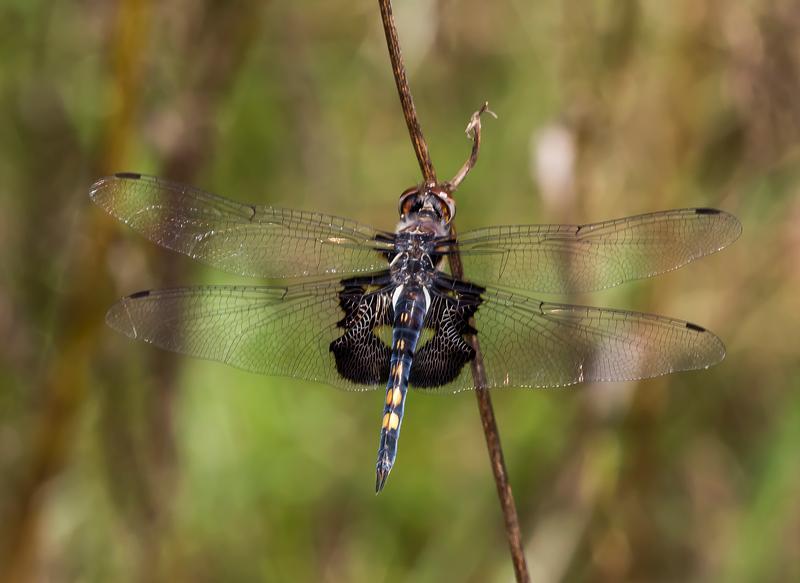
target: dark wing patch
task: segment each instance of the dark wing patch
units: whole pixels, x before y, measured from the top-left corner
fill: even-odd
[[[339,295],[339,304],[345,315],[336,325],[345,332],[330,344],[330,350],[334,356],[338,373],[345,379],[357,384],[375,385],[388,383],[391,350],[376,333],[378,327],[392,324],[391,292],[384,289],[369,292],[368,287],[375,284],[376,279],[353,278],[342,282],[343,288]]]
[[[437,388],[452,382],[459,376],[464,366],[474,358],[475,351],[465,339],[465,334],[475,334],[475,329],[469,324],[471,319],[481,302],[480,295],[482,288],[466,284],[459,283],[454,287],[434,289],[431,295],[431,305],[426,316],[424,326],[433,330],[433,336],[423,345],[417,349],[411,369],[409,381],[413,388]],[[450,282],[447,286],[452,286],[456,282]]]

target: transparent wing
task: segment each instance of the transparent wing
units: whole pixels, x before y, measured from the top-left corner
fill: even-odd
[[[369,390],[384,386],[388,372],[388,359],[380,365],[382,369],[372,383],[355,384],[338,373],[331,343],[342,336],[338,281],[279,287],[212,286],[143,292],[121,299],[107,314],[108,325],[126,335],[171,351],[222,362],[253,372],[320,382],[348,390]],[[566,386],[585,381],[617,381],[647,378],[678,371],[706,368],[724,359],[724,347],[717,337],[699,326],[650,314],[550,303],[491,289],[486,291],[474,318],[489,387],[549,387]],[[474,388],[470,365],[466,364],[452,382],[432,390],[455,391]],[[375,357],[366,357],[353,361],[366,368]],[[354,345],[356,355],[366,349],[367,343]]]
[[[338,375],[330,344],[343,333],[336,323],[343,317],[337,294],[341,284],[337,281],[280,287],[210,286],[142,292],[122,299],[109,310],[105,320],[111,327],[127,336],[153,344],[161,348],[188,355],[222,362],[251,372],[316,381],[348,390],[369,390],[381,385],[354,384]]]
[[[563,387],[586,381],[622,381],[649,378],[673,372],[707,368],[721,361],[726,353],[722,342],[712,333],[698,326],[682,321],[645,313],[543,302],[535,299],[495,289],[487,289],[474,317],[489,388],[502,387]],[[471,368],[467,363],[453,382],[436,390],[453,391],[475,388]]]
[[[160,246],[179,252],[212,266],[238,275],[273,278],[295,277],[339,273],[346,274],[370,271],[386,267],[385,251],[391,249],[391,236],[349,220],[318,213],[242,204],[193,188],[153,177],[127,173],[101,179],[92,186],[90,194],[93,201],[109,213]]]
[[[583,292],[612,287],[631,280],[648,277],[678,268],[696,259],[717,252],[734,241],[741,234],[741,223],[733,216],[720,210],[699,208],[664,211],[586,225],[541,225],[497,226],[465,232],[458,237],[458,247],[463,259],[466,281],[484,282],[545,293]]]

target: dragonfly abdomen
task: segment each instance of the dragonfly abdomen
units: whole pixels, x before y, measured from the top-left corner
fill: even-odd
[[[394,310],[391,358],[380,437],[380,441],[376,469],[376,492],[381,491],[396,459],[398,438],[402,421],[410,373],[414,354],[423,326],[426,313],[430,303],[430,297],[427,290],[421,286],[401,286],[395,292],[393,298]]]

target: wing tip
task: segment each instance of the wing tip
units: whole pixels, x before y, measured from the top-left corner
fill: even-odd
[[[726,223],[728,227],[726,233],[726,235],[720,243],[718,251],[726,247],[736,241],[741,235],[743,228],[741,223],[735,215],[723,210],[712,208],[701,207],[692,209],[697,215],[712,216],[717,216],[722,223]]]
[[[140,180],[145,176],[141,174],[133,172],[119,172],[112,175],[100,178],[91,185],[89,192],[90,199],[102,206],[100,198],[103,193],[107,193],[111,184],[119,180]]]
[[[121,299],[111,306],[107,312],[105,318],[105,323],[114,330],[132,339],[137,339],[138,335],[136,327],[131,319],[127,304],[130,299],[135,299],[145,297],[149,295],[149,290],[132,294]]]
[[[97,204],[101,204],[99,199],[101,194],[105,189],[111,177],[104,177],[95,181],[91,186],[89,190],[89,196],[91,200]]]
[[[743,231],[743,227],[742,224],[737,217],[727,212],[722,212],[731,224],[732,226],[730,240],[726,243],[729,245],[736,241],[741,235]]]
[[[685,326],[686,329],[699,335],[698,338],[703,337],[706,343],[706,349],[700,352],[706,356],[699,359],[701,366],[693,366],[687,370],[694,370],[707,369],[718,364],[724,360],[726,355],[726,349],[724,344],[718,336],[709,330],[701,326],[686,321]]]

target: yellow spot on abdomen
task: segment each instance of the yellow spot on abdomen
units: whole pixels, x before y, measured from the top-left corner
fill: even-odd
[[[397,343],[397,349],[400,350],[404,350],[405,340],[401,338]]]
[[[392,403],[393,397],[393,392],[391,389],[387,391],[386,400],[386,404],[388,405]]]
[[[388,427],[393,430],[397,429],[399,425],[399,417],[396,413],[392,412],[393,413],[389,414]]]
[[[391,404],[395,407],[399,406],[402,401],[402,393],[400,388],[396,388],[392,391]],[[387,398],[388,400],[388,395]]]
[[[385,430],[389,428],[390,420],[390,413],[386,412],[384,416],[382,422],[382,426]]]

